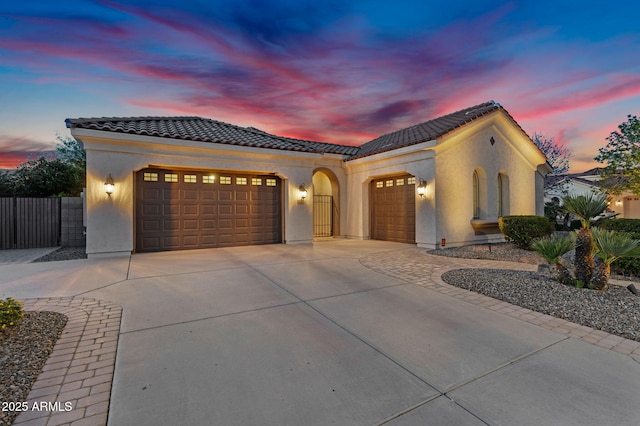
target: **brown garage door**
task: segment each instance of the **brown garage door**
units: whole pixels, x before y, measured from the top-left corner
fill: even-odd
[[[281,216],[281,180],[275,176],[184,170],[166,170],[148,168],[136,173],[136,251],[159,251],[263,244],[280,243],[282,239]]]
[[[396,176],[377,179],[371,182],[372,203],[371,216],[371,230],[373,239],[409,243],[415,243],[415,178],[409,175]]]

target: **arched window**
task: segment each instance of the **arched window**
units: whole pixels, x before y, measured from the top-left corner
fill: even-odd
[[[474,171],[473,176],[473,218],[478,219],[480,215],[480,207],[479,203],[480,199],[480,186],[479,177],[477,171]]]

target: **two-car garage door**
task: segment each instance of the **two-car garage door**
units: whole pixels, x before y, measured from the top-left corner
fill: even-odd
[[[281,180],[275,176],[187,170],[169,170],[150,168],[136,173],[136,251],[160,251],[278,243],[282,242]]]

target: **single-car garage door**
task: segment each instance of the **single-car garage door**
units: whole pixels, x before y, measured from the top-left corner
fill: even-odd
[[[136,251],[160,251],[278,243],[282,242],[281,195],[281,181],[277,176],[184,170],[169,170],[150,168],[136,172]]]
[[[408,175],[376,179],[371,182],[372,205],[371,214],[371,231],[373,239],[409,243],[415,243],[415,177]]]

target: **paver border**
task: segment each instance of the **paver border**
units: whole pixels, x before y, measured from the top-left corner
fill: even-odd
[[[24,426],[47,425],[101,426],[107,424],[110,399],[122,313],[122,306],[113,303],[90,298],[65,297],[67,298],[47,298],[25,299],[24,311],[46,311],[57,312],[67,316],[67,323],[51,354],[34,384],[26,401],[30,410],[22,412],[14,421],[14,425]],[[45,410],[32,410],[33,405],[42,403],[47,406]]]

